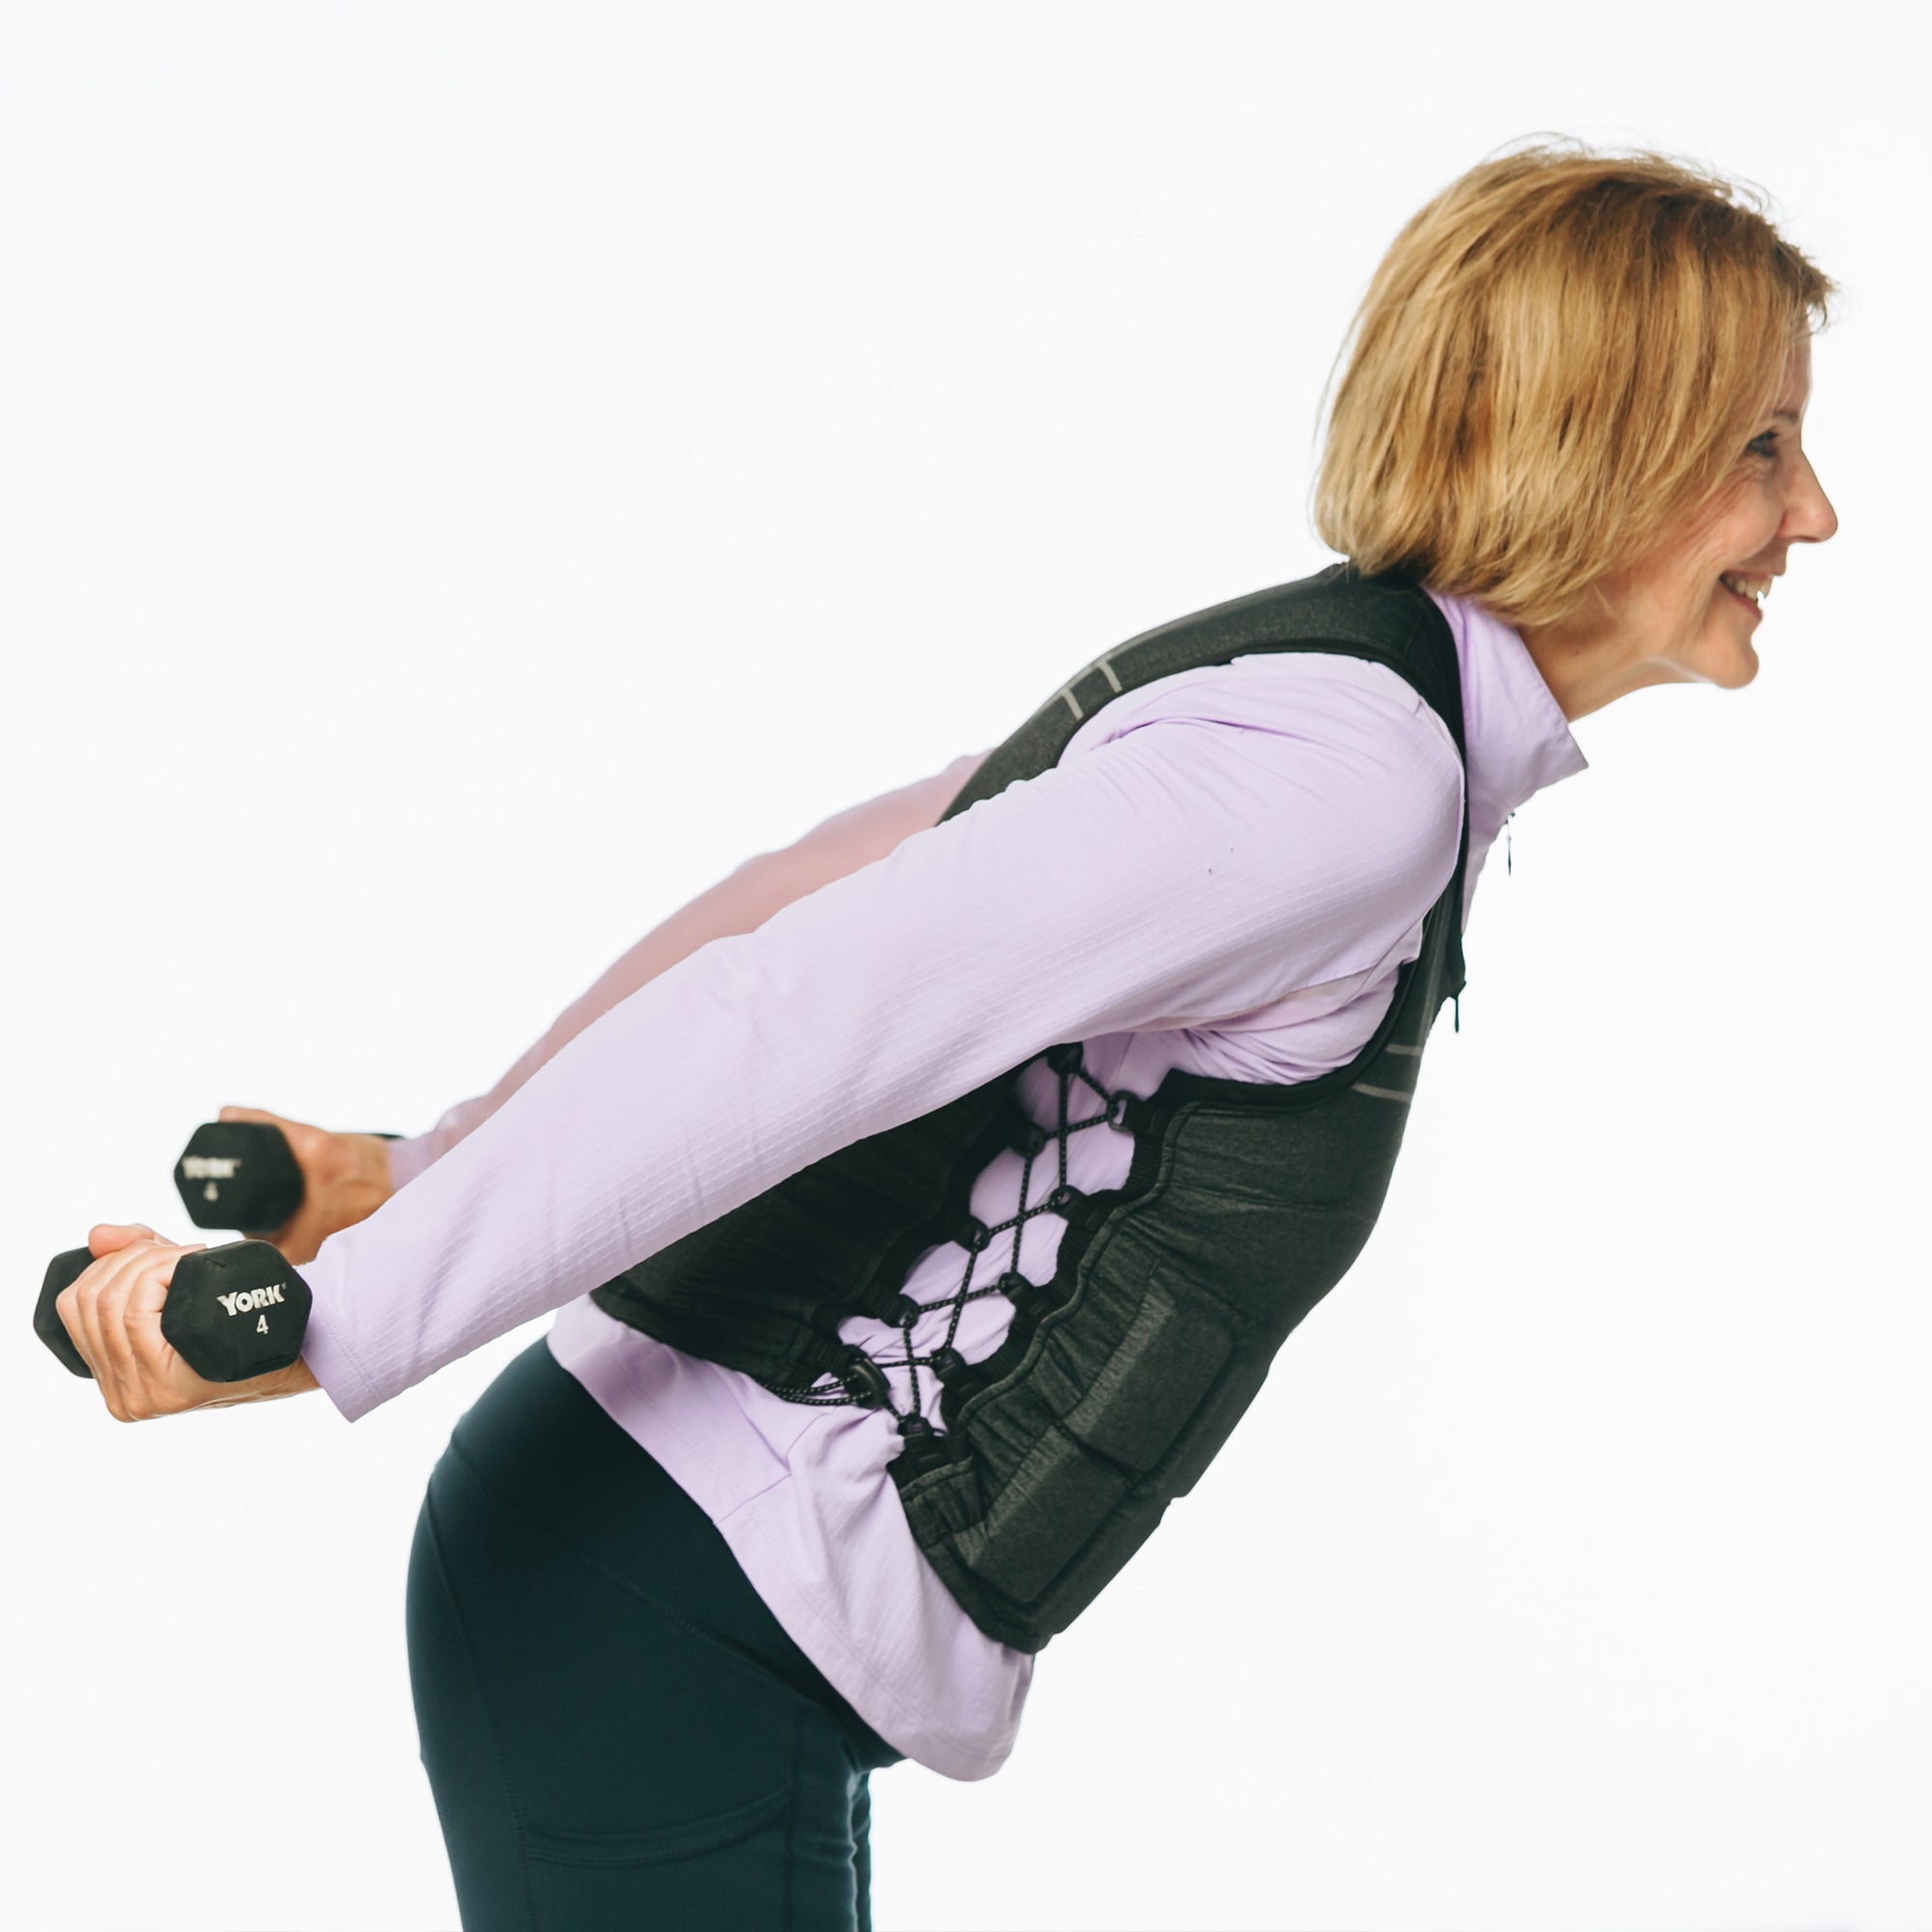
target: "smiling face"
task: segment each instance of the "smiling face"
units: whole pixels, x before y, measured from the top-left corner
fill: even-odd
[[[1628,692],[1658,683],[1693,681],[1734,689],[1751,683],[1760,666],[1751,639],[1765,615],[1749,591],[1766,593],[1784,571],[1792,544],[1828,540],[1838,523],[1802,446],[1802,428],[1810,389],[1810,344],[1806,338],[1789,353],[1781,388],[1759,432],[1741,453],[1736,473],[1715,500],[1642,562],[1602,582],[1603,602],[1557,625],[1521,628],[1521,637],[1568,719],[1582,717]]]

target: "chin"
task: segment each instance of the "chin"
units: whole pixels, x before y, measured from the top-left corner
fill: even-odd
[[[1696,679],[1726,689],[1739,689],[1753,682],[1761,665],[1749,635],[1758,628],[1753,622],[1739,623],[1736,613],[1727,611],[1720,613],[1722,622],[1707,626],[1699,641],[1700,647],[1687,668]]]
[[[1739,646],[1734,644],[1720,652],[1712,652],[1693,673],[1699,681],[1724,689],[1741,689],[1753,682],[1760,668],[1760,659],[1748,643]]]

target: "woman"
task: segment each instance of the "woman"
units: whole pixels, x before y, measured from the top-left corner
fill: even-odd
[[[1802,447],[1810,344],[1833,285],[1722,181],[1671,159],[1543,145],[1476,166],[1408,222],[1375,275],[1343,357],[1316,495],[1317,529],[1351,565],[1163,627],[1088,666],[1004,745],[831,819],[786,851],[754,858],[622,959],[489,1094],[399,1143],[288,1123],[310,1201],[276,1238],[315,1294],[303,1362],[253,1384],[203,1384],[160,1342],[156,1315],[180,1248],[138,1227],[101,1227],[61,1312],[117,1417],[323,1388],[352,1419],[480,1343],[549,1308],[561,1317],[463,1419],[430,1483],[411,1572],[410,1633],[417,1719],[467,1924],[867,1925],[867,1775],[905,1755],[960,1779],[990,1775],[1010,1751],[1036,1652],[1090,1602],[1219,1446],[1287,1330],[1352,1260],[1376,1212],[1434,1010],[1461,987],[1460,937],[1488,848],[1514,809],[1585,764],[1568,724],[1646,684],[1750,682],[1761,602],[1796,544],[1830,538],[1836,521]]]

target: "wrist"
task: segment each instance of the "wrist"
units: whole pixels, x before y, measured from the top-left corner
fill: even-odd
[[[348,1226],[366,1217],[389,1198],[393,1191],[387,1136],[360,1132],[336,1135],[343,1157],[343,1171],[336,1183],[340,1214],[337,1226]]]
[[[278,1399],[314,1390],[321,1386],[301,1357],[288,1367],[237,1383],[214,1385],[227,1392],[186,1405],[207,1408],[230,1406]]]
[[[275,1396],[300,1394],[318,1389],[320,1384],[308,1367],[304,1358],[300,1357],[274,1378],[277,1385],[273,1392]]]

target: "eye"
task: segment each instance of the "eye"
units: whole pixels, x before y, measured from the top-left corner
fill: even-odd
[[[1768,460],[1775,460],[1776,455],[1777,431],[1766,432],[1755,438],[1747,445],[1747,454]]]

